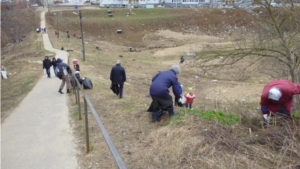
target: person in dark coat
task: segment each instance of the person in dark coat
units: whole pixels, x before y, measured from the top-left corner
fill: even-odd
[[[83,81],[81,77],[80,76],[80,71],[76,71],[75,73],[75,77],[76,77],[80,84],[82,84],[82,80]]]
[[[45,58],[43,62],[43,69],[45,69],[48,77],[49,79],[51,76],[50,72],[50,68],[52,65],[51,59],[50,61],[48,56],[45,56]]]
[[[180,60],[180,64],[184,62],[184,56],[181,56]]]
[[[69,73],[71,73],[72,72],[68,64],[62,62],[62,61],[59,57],[57,60],[57,67],[59,72],[62,72],[62,82],[61,84],[58,92],[62,94],[63,94],[62,90],[64,87],[66,83],[67,85],[67,93],[70,93],[70,89],[71,85],[70,82]]]
[[[175,96],[177,103],[180,98],[181,98],[180,93],[178,80],[177,76],[180,72],[181,70],[179,66],[178,65],[174,65],[167,71],[162,71],[155,75],[152,79],[152,83],[150,87],[150,94],[152,98],[152,102],[151,105],[148,110],[152,112],[152,122],[160,121],[160,115],[162,115],[162,113],[161,109],[165,109],[169,112],[169,116],[173,116],[175,114],[174,111],[172,96],[169,93],[169,89],[172,85],[172,89]]]
[[[269,82],[264,88],[261,97],[261,102],[260,102],[262,114],[263,114],[264,122],[264,127],[268,127],[267,126],[268,115],[273,116],[278,115],[285,116],[291,119],[292,118],[291,113],[291,109],[294,95],[300,94],[300,84],[293,83],[287,80],[276,80]]]
[[[53,57],[52,60],[51,64],[52,62],[52,64],[55,75],[57,74],[57,62],[55,57]]]
[[[116,65],[112,67],[110,75],[110,79],[112,83],[112,89],[119,98],[122,98],[123,96],[123,91],[124,83],[126,80],[126,74],[124,69],[121,65],[120,59],[119,61],[118,59]]]

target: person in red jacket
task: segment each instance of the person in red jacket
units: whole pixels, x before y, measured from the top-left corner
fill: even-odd
[[[264,88],[261,96],[261,100],[260,104],[264,119],[264,125],[266,128],[268,116],[282,115],[291,118],[291,109],[293,101],[293,96],[299,94],[300,94],[300,84],[293,83],[287,80],[276,80],[269,82]]]

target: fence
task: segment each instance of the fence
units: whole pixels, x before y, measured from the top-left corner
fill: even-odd
[[[80,95],[80,91],[81,91],[84,101],[84,111],[85,121],[86,141],[86,152],[89,153],[90,149],[89,143],[89,139],[88,120],[88,110],[87,112],[88,106],[92,114],[95,119],[98,126],[110,150],[119,169],[127,169],[127,168],[119,153],[109,135],[103,124],[100,119],[90,100],[88,96],[84,91],[77,78],[73,75],[71,75],[74,80],[76,81],[76,85],[73,86],[73,92],[75,95],[76,104],[78,104],[79,116],[79,120],[82,120],[81,113]]]

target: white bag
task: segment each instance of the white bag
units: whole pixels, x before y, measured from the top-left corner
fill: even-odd
[[[2,77],[3,79],[7,79],[7,72],[5,71],[1,71]]]
[[[66,67],[63,67],[63,73],[64,75],[68,75],[68,71],[67,71]]]
[[[180,104],[186,104],[186,98],[184,96],[180,98],[179,101],[180,102],[182,103]]]
[[[46,69],[44,67],[43,71],[44,69],[44,75],[48,74],[46,73]]]

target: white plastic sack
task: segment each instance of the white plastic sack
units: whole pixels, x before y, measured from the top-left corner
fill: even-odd
[[[7,79],[7,72],[5,71],[1,71],[2,77],[3,79]]]
[[[186,99],[187,98],[183,97],[179,99],[179,102],[182,104],[186,104]]]
[[[44,70],[44,75],[48,74],[46,73],[46,69],[42,69]]]
[[[63,67],[63,71],[64,75],[68,75],[68,71],[67,71],[66,67]]]

